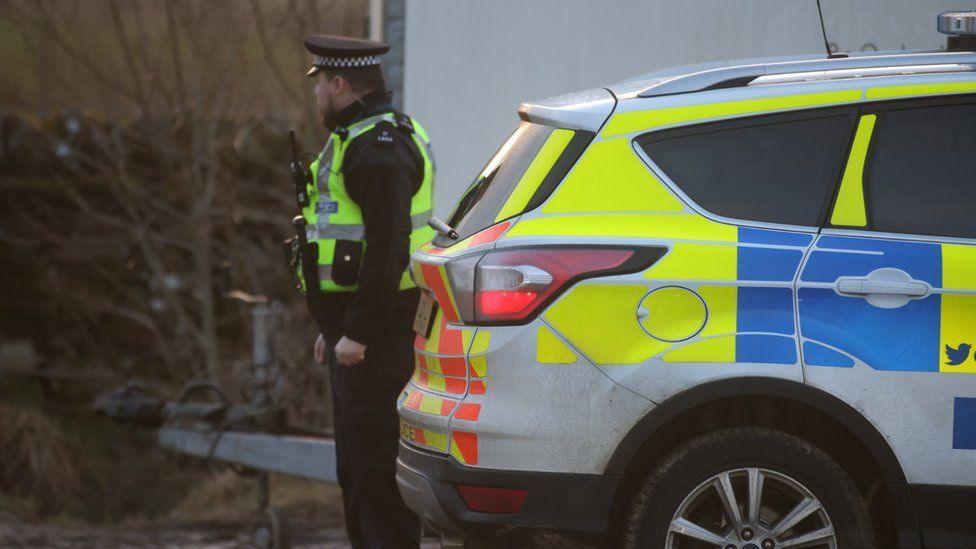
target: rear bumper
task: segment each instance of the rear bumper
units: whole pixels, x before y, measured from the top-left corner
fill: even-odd
[[[603,532],[607,529],[608,516],[619,479],[616,475],[604,475],[488,470],[462,466],[449,457],[422,450],[401,442],[397,464],[397,482],[402,496],[407,505],[419,515],[424,523],[438,531],[460,534],[468,534],[503,527],[541,528],[577,532]],[[497,514],[470,511],[454,487],[455,483],[485,486],[528,489],[528,494],[520,512],[515,514]]]

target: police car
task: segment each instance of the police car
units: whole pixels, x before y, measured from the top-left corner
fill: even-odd
[[[442,234],[412,256],[412,274],[425,295],[417,312],[416,372],[398,401],[402,435],[397,480],[406,503],[447,540],[487,540],[541,530],[600,544],[659,548],[976,547],[976,17],[976,13],[943,14],[939,27],[951,35],[946,51],[823,56],[709,64],[656,72],[605,88],[522,105],[522,121],[461,199]]]

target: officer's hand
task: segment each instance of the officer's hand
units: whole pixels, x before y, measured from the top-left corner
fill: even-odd
[[[351,366],[359,363],[364,360],[366,346],[343,336],[335,347],[336,359],[339,364],[346,366]]]
[[[319,364],[326,364],[327,360],[327,352],[326,343],[324,338],[321,332],[316,339],[314,345],[314,352],[313,352],[315,361]]]

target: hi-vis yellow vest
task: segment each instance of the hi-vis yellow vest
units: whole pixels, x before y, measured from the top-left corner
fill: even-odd
[[[357,287],[358,271],[365,246],[363,217],[360,208],[348,195],[344,183],[343,162],[346,149],[353,140],[382,122],[392,122],[391,131],[397,131],[402,138],[412,128],[411,135],[424,161],[423,182],[411,200],[410,210],[412,229],[410,236],[410,254],[434,237],[434,231],[426,224],[432,214],[434,167],[427,134],[419,124],[402,115],[399,123],[410,122],[406,132],[396,127],[398,122],[394,113],[389,112],[358,121],[346,128],[348,132],[333,132],[323,150],[311,166],[312,182],[308,189],[309,205],[302,209],[302,214],[307,223],[306,234],[309,245],[317,245],[317,264],[319,285],[322,292],[354,291]],[[416,287],[406,269],[398,285],[400,290]],[[304,279],[301,290],[305,291]]]

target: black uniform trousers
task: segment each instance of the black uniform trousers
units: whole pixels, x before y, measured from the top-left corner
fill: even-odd
[[[402,501],[395,479],[396,461],[399,443],[399,421],[396,409],[397,397],[411,376],[413,367],[413,338],[410,333],[395,333],[381,341],[367,346],[364,362],[351,366],[339,365],[335,360],[334,350],[337,340],[327,339],[333,400],[338,481],[342,491],[347,533],[354,548],[415,548],[419,546],[420,532],[419,519]]]

